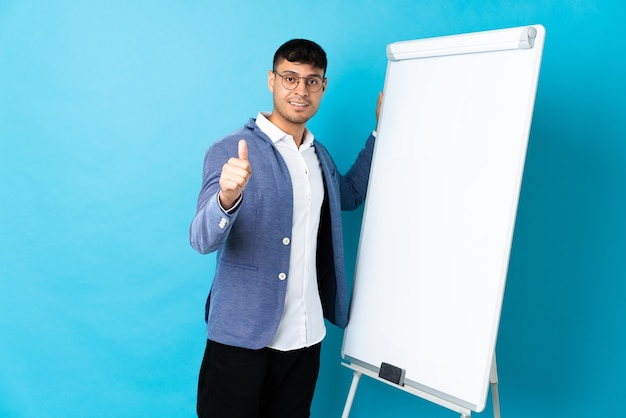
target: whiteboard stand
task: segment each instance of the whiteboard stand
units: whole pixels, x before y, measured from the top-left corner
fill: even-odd
[[[346,367],[353,370],[353,378],[341,418],[349,418],[349,416],[359,382],[362,375],[365,375],[374,379],[392,386],[397,386],[393,383],[380,377],[374,372],[366,368],[353,363],[348,363],[342,362],[341,364]],[[403,386],[402,389],[407,392],[457,412],[461,414],[461,418],[470,418],[471,414],[471,410],[437,397],[431,394],[409,386]],[[498,387],[498,378],[496,361],[496,357],[494,352],[490,376],[490,381],[492,392],[492,400],[493,404],[494,418],[501,418]]]
[[[350,388],[349,392],[344,408],[342,415],[342,418],[348,418],[354,399],[356,392],[357,387],[361,376],[362,376],[362,372],[358,370],[351,365],[346,363],[341,364],[345,366],[353,369],[353,379]]]
[[[484,410],[491,388],[495,417],[499,417],[498,379],[494,355],[539,73],[546,29],[540,25],[521,27],[392,43],[387,46],[388,66],[362,224],[349,315],[342,348],[342,360],[355,374],[343,418],[347,418],[361,374],[366,375],[455,411],[465,418]],[[389,196],[398,196],[390,216]],[[409,178],[411,183],[395,181]]]
[[[490,375],[490,379],[492,394],[492,398],[494,418],[501,418],[500,412],[500,408],[498,386],[498,378],[496,360],[496,356],[494,352],[492,363]]]

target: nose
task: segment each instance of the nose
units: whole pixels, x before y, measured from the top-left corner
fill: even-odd
[[[304,79],[300,79],[297,85],[295,90],[301,94],[302,95],[307,95],[310,93],[309,92],[306,86],[306,80]]]

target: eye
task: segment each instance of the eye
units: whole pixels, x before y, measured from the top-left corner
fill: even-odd
[[[295,83],[296,82],[296,78],[293,76],[292,76],[286,75],[288,76],[284,76],[284,78],[287,82],[291,83]]]
[[[320,81],[316,78],[308,78],[307,81],[308,85],[312,86],[316,86]]]

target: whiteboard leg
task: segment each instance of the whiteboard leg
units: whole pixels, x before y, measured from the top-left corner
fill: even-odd
[[[496,383],[492,383],[492,396],[493,400],[494,418],[500,418],[500,408],[499,403],[498,388],[498,384]]]
[[[492,393],[492,397],[494,414],[494,418],[500,418],[500,406],[499,402],[498,381],[496,358],[495,353],[494,353],[491,370],[490,378]]]
[[[343,412],[342,418],[348,418],[350,413],[351,408],[359,381],[362,374],[358,371],[354,371],[353,378],[349,392]]]

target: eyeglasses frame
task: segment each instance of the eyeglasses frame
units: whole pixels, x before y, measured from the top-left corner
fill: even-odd
[[[312,91],[306,80],[313,79],[317,80],[319,77],[309,77],[299,76],[295,74],[290,73],[292,77],[297,78],[296,85],[292,88],[288,88],[284,83],[284,75],[279,73],[273,68],[272,72],[277,75],[281,78],[281,85],[287,90],[295,90],[299,85],[301,79],[305,79],[305,87],[307,91],[311,93],[316,93],[323,89],[323,84],[328,78],[324,76],[319,78],[321,82],[318,90]]]

